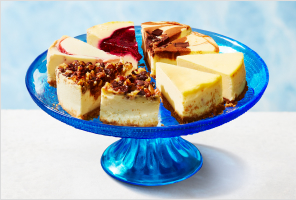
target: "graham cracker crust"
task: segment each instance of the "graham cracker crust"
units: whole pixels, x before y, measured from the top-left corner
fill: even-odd
[[[100,114],[100,107],[99,107],[95,109],[94,110],[83,115],[78,117],[79,118],[85,120],[91,120],[95,118],[99,118],[98,117]]]
[[[83,115],[81,115],[77,116],[76,112],[72,110],[65,109],[61,103],[59,103],[64,110],[73,117],[84,120],[91,120],[98,117],[100,113],[100,106],[97,108]]]
[[[127,123],[123,123],[116,121],[111,121],[105,120],[101,118],[100,117],[100,121],[101,121],[105,124],[114,125],[121,126],[125,126],[140,127],[153,127],[157,126],[158,122],[158,121],[155,123],[146,123],[142,126],[139,126],[138,124],[131,122],[128,120]]]
[[[192,122],[207,118],[212,117],[213,117],[222,113],[225,108],[224,103],[224,102],[216,106],[212,106],[210,110],[206,113],[200,116],[182,117],[177,113],[165,97],[161,94],[161,97],[164,107],[170,111],[172,116],[181,124],[189,123]]]
[[[231,101],[225,98],[223,98],[225,105],[225,107],[235,107],[237,105],[238,101],[239,101],[244,98],[246,93],[247,93],[248,89],[247,83],[246,81],[245,87],[241,94],[237,97],[236,98],[236,99]]]
[[[48,81],[50,80],[47,81],[49,85],[56,88],[57,86],[56,87],[56,82],[57,81],[53,80]]]

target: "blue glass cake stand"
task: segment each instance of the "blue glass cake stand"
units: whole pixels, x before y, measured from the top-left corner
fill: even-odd
[[[103,124],[98,118],[90,121],[81,120],[72,117],[59,106],[57,97],[56,88],[49,86],[47,79],[46,59],[47,51],[38,56],[28,69],[26,76],[26,86],[32,98],[40,108],[53,117],[61,121],[78,129],[102,135],[118,137],[122,138],[108,147],[102,155],[101,162],[103,169],[111,176],[119,180],[129,183],[147,186],[165,185],[181,181],[188,178],[197,172],[201,167],[203,162],[201,154],[194,145],[180,137],[181,136],[200,132],[217,127],[234,119],[246,112],[257,103],[263,94],[268,84],[269,76],[267,66],[258,54],[245,45],[230,38],[212,32],[196,29],[193,30],[210,36],[218,43],[221,53],[240,52],[244,53],[244,60],[246,68],[246,77],[248,85],[248,90],[244,98],[238,102],[237,107],[228,107],[221,115],[190,123],[181,125],[173,118],[168,110],[163,107],[161,102],[159,113],[159,123],[157,127],[134,127],[118,126]],[[136,37],[139,47],[139,52],[143,55],[142,49],[140,48],[142,43],[140,27],[136,26]],[[75,37],[86,42],[86,34]],[[144,63],[143,58],[140,63]]]

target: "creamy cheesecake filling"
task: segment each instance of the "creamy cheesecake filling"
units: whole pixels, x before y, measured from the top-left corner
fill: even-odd
[[[84,92],[82,92],[82,86],[80,85],[75,84],[74,80],[69,79],[63,75],[58,73],[57,78],[57,94],[59,102],[63,109],[68,112],[71,116],[82,119],[87,119],[89,118],[88,114],[92,111],[99,109],[101,100],[100,96],[100,92],[97,93],[97,95],[92,95],[91,90],[87,90]],[[97,114],[99,113],[98,111]]]
[[[195,121],[211,115],[215,112],[217,114],[222,111],[225,107],[223,106],[222,87],[222,79],[220,75],[215,75],[197,71],[198,70],[187,69],[183,69],[177,66],[164,63],[157,63],[157,75],[158,77],[156,85],[160,91],[162,96],[163,102],[165,107],[170,110],[172,115],[176,118],[179,123],[185,123]]]
[[[151,80],[150,75],[144,68],[138,68],[140,69],[133,70],[131,74],[127,76],[118,76],[115,80],[110,83],[106,83],[102,90],[100,120],[104,123],[116,125],[129,126],[157,126],[158,122],[158,115],[160,99],[158,92],[154,88],[154,84]]]
[[[56,70],[57,80],[57,92],[59,103],[62,107],[65,110],[72,116],[78,118],[84,119],[88,119],[98,117],[101,98],[101,89],[106,82],[111,82],[117,75],[122,74],[129,73],[133,66],[129,63],[124,64],[120,62],[115,64],[109,63],[99,63],[93,64],[90,62],[86,63],[82,61],[75,61],[70,64],[60,64]]]
[[[138,95],[131,99],[122,94],[115,94],[102,89],[101,104],[100,119],[103,123],[115,125],[128,126],[138,126],[142,127],[157,126],[158,122],[159,102],[159,98],[156,97],[148,99],[146,97]]]
[[[216,74],[222,75],[223,92],[223,96],[226,100],[231,101],[235,100],[244,90],[246,86],[246,72],[242,53],[223,53],[225,54],[207,55],[198,55],[180,56],[177,58],[177,62],[178,66],[194,69],[205,72]]]

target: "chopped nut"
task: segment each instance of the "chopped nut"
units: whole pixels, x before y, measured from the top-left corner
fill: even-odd
[[[80,79],[77,84],[79,85],[83,85],[83,81],[84,80]]]
[[[91,73],[91,77],[95,77],[95,73],[94,70],[91,70],[90,75]]]
[[[78,66],[77,70],[80,71],[84,70],[83,69],[83,67],[82,66]]]
[[[130,84],[131,86],[131,81],[128,79],[126,79],[124,83],[124,84],[129,86]]]
[[[99,72],[97,75],[98,78],[102,78],[105,77],[105,73],[103,72]]]
[[[92,65],[88,65],[90,70],[96,69],[95,68],[95,66],[91,64]]]
[[[105,67],[107,69],[113,69],[114,68],[113,64],[109,63],[107,63]]]
[[[146,97],[150,97],[151,96],[151,92],[146,88],[144,88],[144,90]]]
[[[148,88],[152,96],[154,93],[154,89],[150,83],[148,87]]]
[[[124,69],[132,69],[132,64],[128,62],[125,63],[119,62],[115,64],[107,63],[102,63],[104,62],[93,64],[90,62],[85,63],[85,62],[77,60],[69,64],[64,63],[58,66],[59,73],[61,73],[79,85],[82,86],[82,92],[86,92],[89,88],[91,94],[95,95],[99,91],[98,88],[104,85],[108,85],[107,83],[112,81],[112,80],[116,79],[116,83],[108,84],[111,86],[107,86],[113,91],[117,90],[117,93],[122,93],[126,94],[132,91],[135,91],[136,87],[133,81],[137,78],[132,76],[127,79],[126,77],[120,76],[116,78],[115,77],[121,74],[125,74]]]

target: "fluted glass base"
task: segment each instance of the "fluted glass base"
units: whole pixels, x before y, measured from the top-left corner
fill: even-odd
[[[174,137],[172,138],[142,139],[123,138],[109,146],[102,155],[101,162],[103,168],[108,174],[117,179],[125,182],[138,185],[151,186],[163,185],[170,184],[184,180],[196,173],[201,167],[203,162],[201,154],[195,146],[180,137]]]

